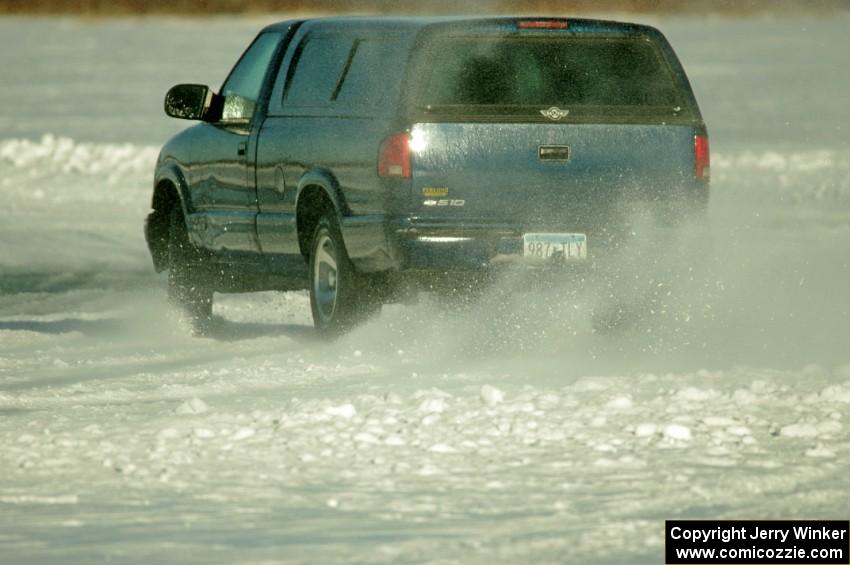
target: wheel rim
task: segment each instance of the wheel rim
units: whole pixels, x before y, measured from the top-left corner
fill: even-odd
[[[324,321],[330,320],[333,316],[336,306],[338,290],[337,289],[338,279],[336,246],[331,238],[326,234],[322,234],[317,243],[313,274],[313,293],[315,298],[316,308],[320,318]]]

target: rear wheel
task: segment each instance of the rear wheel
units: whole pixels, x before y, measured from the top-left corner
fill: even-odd
[[[170,300],[186,314],[194,332],[203,334],[208,330],[212,320],[213,290],[208,280],[203,254],[189,241],[187,229],[183,214],[178,206],[171,210],[168,245],[169,268],[168,273],[168,292]]]
[[[356,272],[345,249],[338,224],[326,216],[320,219],[313,234],[310,255],[310,294],[312,315],[316,329],[322,334],[329,337],[339,335],[352,328],[380,308],[380,301],[377,294],[369,291],[367,278]]]

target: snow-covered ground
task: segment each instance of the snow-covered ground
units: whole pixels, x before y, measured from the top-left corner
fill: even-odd
[[[642,319],[639,331],[611,336],[593,334],[589,311],[604,293],[591,289],[558,288],[539,293],[494,293],[451,315],[427,298],[415,305],[386,307],[381,316],[333,345],[318,341],[309,324],[309,302],[303,293],[217,297],[218,323],[211,338],[191,338],[165,305],[163,279],[152,273],[141,233],[157,147],[181,125],[160,115],[162,92],[176,81],[217,83],[263,20],[128,20],[0,19],[0,191],[5,212],[0,223],[0,559],[4,562],[184,562],[661,562],[664,518],[848,518],[850,503],[850,133],[847,16],[826,20],[658,20],[687,67],[712,134],[711,245],[699,240],[689,270]],[[654,273],[637,267],[625,275],[646,282]]]

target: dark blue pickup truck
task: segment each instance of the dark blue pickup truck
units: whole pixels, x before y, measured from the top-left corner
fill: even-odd
[[[649,207],[663,223],[704,209],[708,200],[709,156],[707,132],[688,80],[670,45],[658,30],[646,26],[595,20],[538,18],[332,18],[281,22],[263,29],[239,60],[217,94],[203,85],[177,85],[166,95],[165,110],[171,116],[202,121],[174,137],[163,148],[156,167],[152,209],[144,228],[156,270],[168,270],[170,294],[200,326],[211,317],[213,292],[309,289],[315,326],[326,335],[343,331],[388,300],[402,283],[432,284],[504,268],[564,264],[565,268],[593,262],[617,249],[635,207]]]

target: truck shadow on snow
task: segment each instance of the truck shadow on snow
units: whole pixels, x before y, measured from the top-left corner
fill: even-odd
[[[29,332],[51,335],[75,333],[94,338],[140,339],[151,344],[162,340],[171,341],[174,335],[188,335],[180,314],[164,297],[161,288],[163,281],[149,270],[125,270],[105,267],[100,270],[67,271],[61,270],[4,273],[0,278],[0,331]],[[315,341],[317,336],[312,326],[289,322],[273,322],[234,321],[216,314],[201,337],[222,342],[233,342],[261,338],[289,338],[299,342]]]
[[[74,332],[95,336],[115,334],[121,330],[123,326],[120,320],[115,319],[89,320],[68,318],[52,321],[21,320],[17,321],[0,321],[0,330],[15,331],[25,331],[49,334],[60,334]]]
[[[305,325],[235,322],[216,317],[210,327],[201,337],[224,342],[232,342],[269,337],[274,338],[285,337],[301,342],[314,342],[319,340],[313,327]],[[24,331],[55,335],[76,332],[92,337],[113,336],[132,333],[132,322],[115,318],[96,320],[89,320],[74,318],[68,318],[60,320],[48,321],[26,320],[0,321],[0,331]]]
[[[224,342],[232,342],[269,337],[274,338],[286,337],[299,342],[319,342],[319,336],[313,326],[287,323],[269,323],[237,322],[226,319],[220,316],[214,316],[210,326],[203,332],[202,337]]]
[[[72,291],[88,289],[109,290],[125,290],[149,286],[154,279],[154,275],[148,270],[117,270],[106,267],[98,270],[39,272],[5,273],[0,278],[0,294],[10,295],[14,294],[31,293],[61,294]]]

